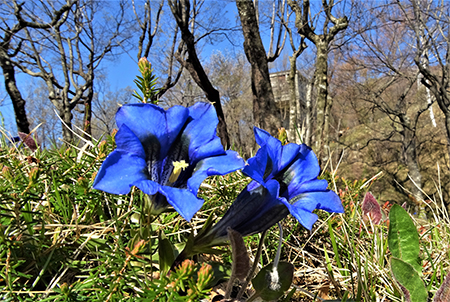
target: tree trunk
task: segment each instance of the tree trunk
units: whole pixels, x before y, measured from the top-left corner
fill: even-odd
[[[5,87],[7,92],[10,97],[14,110],[16,123],[18,132],[28,133],[30,132],[29,125],[25,109],[25,101],[22,97],[20,92],[17,87],[16,83],[14,67],[12,64],[6,51],[4,48],[0,47],[0,66],[2,67],[4,79]]]
[[[63,140],[65,145],[68,146],[72,143],[73,143],[72,120],[73,114],[72,116],[71,110],[69,106],[64,106],[62,103],[62,110],[60,110],[60,116],[62,119],[62,128]]]
[[[404,161],[408,169],[408,173],[413,183],[410,185],[410,190],[414,199],[414,204],[415,212],[419,215],[425,215],[425,210],[423,201],[422,186],[422,178],[418,162],[416,146],[416,140],[414,131],[411,130],[409,126],[410,122],[408,117],[404,116],[401,120],[405,126],[403,128],[403,144],[402,148]]]
[[[324,116],[324,122],[322,140],[322,162],[324,162],[328,161],[330,153],[329,148],[330,134],[330,130],[331,110],[333,102],[333,98],[329,95],[327,95],[327,100],[325,105]]]
[[[431,94],[429,88],[422,84],[422,79],[423,81],[424,77],[422,73],[418,73],[418,81],[417,79],[418,90],[419,90],[423,87],[425,88],[426,92],[426,100],[428,105],[429,103],[429,109],[430,117],[433,127],[437,127],[436,121],[434,116],[433,107],[431,106],[432,102]],[[424,67],[422,68],[427,69],[429,65],[428,51],[425,51],[420,58],[420,64]],[[420,22],[416,22],[418,23],[417,25],[419,28],[420,37],[419,38],[420,44],[418,45],[425,45],[426,43],[424,35],[423,36],[424,27]]]
[[[450,157],[450,113],[449,111],[445,111],[444,113],[445,117],[445,122],[447,138],[447,151]]]
[[[329,118],[327,116],[332,105],[328,103],[328,77],[327,73],[328,67],[328,46],[326,42],[321,39],[316,42],[317,51],[315,67],[315,84],[317,91],[317,105],[316,136],[316,152],[319,162],[323,162],[322,159],[326,157],[324,147],[328,140],[328,134],[325,129],[329,128],[328,123]]]
[[[214,88],[202,66],[197,56],[195,49],[194,43],[192,43],[192,50],[188,45],[188,52],[189,58],[185,61],[184,66],[189,72],[196,83],[205,93],[206,97],[213,105],[216,111],[217,116],[219,121],[218,128],[218,136],[220,137],[222,145],[227,148],[231,147],[224,114],[221,103],[220,95],[218,91]]]
[[[238,10],[244,37],[244,50],[247,58],[251,66],[252,73],[251,75],[252,85],[251,85],[253,97],[253,113],[255,125],[268,131],[273,135],[277,134],[278,127],[281,125],[277,107],[275,101],[270,80],[267,57],[260,35],[258,23],[254,5],[251,0],[235,0]]]
[[[92,116],[92,100],[94,96],[93,84],[92,84],[89,89],[84,104],[84,115],[83,124],[84,122],[83,129],[84,133],[83,134],[83,138],[90,140],[92,137],[92,128],[91,124]],[[92,72],[92,76],[93,78],[93,74]]]
[[[314,78],[307,84],[306,101],[306,107],[305,126],[306,130],[304,143],[309,146],[311,145],[312,137],[312,129],[313,125],[312,118],[312,93],[315,80]]]
[[[91,139],[92,132],[91,127],[92,113],[92,109],[91,104],[92,106],[92,101],[91,99],[84,101],[84,109],[83,128],[83,138],[87,139]]]
[[[289,133],[290,135],[289,140],[292,142],[298,143],[299,140],[298,135],[296,130],[299,126],[299,117],[297,108],[299,95],[298,97],[297,90],[298,81],[296,65],[297,56],[293,55],[289,57],[290,65],[290,71],[287,79],[289,88],[289,96],[290,94],[289,101]]]

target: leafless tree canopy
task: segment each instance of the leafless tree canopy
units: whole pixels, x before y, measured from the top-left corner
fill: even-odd
[[[384,171],[386,177],[378,182],[393,196],[406,196],[418,206],[425,195],[435,193],[432,180],[436,162],[448,172],[450,151],[449,38],[449,3],[445,1],[405,0],[397,1],[315,1],[301,0],[254,1],[160,0],[106,1],[72,0],[16,2],[4,0],[0,6],[0,59],[5,89],[0,99],[9,96],[14,108],[18,131],[28,132],[42,122],[38,135],[45,136],[47,145],[55,141],[60,131],[65,142],[74,142],[72,129],[82,129],[86,139],[91,135],[97,138],[114,130],[114,113],[121,104],[132,102],[132,87],[110,87],[106,69],[107,63],[126,55],[137,62],[140,57],[147,56],[158,79],[158,90],[154,97],[164,108],[179,104],[189,106],[198,101],[213,102],[219,120],[218,133],[224,145],[238,150],[247,158],[256,152],[256,146],[253,139],[253,126],[260,126],[275,135],[281,126],[287,129],[290,142],[305,142],[315,150],[324,169],[333,169],[340,159],[340,169],[356,178]],[[31,80],[27,86],[17,80],[17,73]],[[59,118],[51,117],[55,109]]]

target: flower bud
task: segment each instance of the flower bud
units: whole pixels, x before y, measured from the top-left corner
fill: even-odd
[[[283,127],[282,127],[278,129],[278,138],[280,141],[282,145],[286,145],[288,142],[287,132],[285,128]]]
[[[7,180],[12,181],[13,181],[13,175],[11,170],[12,169],[7,166],[3,166],[2,170],[2,174]]]
[[[141,57],[138,62],[138,66],[141,72],[143,73],[149,69],[151,69],[151,65],[149,61],[148,61],[146,57]]]
[[[35,183],[39,176],[39,171],[38,167],[35,167],[31,168],[31,169],[29,173],[29,179],[31,183]]]
[[[191,275],[194,269],[194,261],[188,259],[184,261],[183,261],[181,265],[178,267],[178,271],[180,274],[180,276],[187,276]]]
[[[197,286],[199,290],[203,290],[213,278],[213,270],[211,265],[204,263],[203,263],[199,271],[198,270],[198,275]]]
[[[100,153],[104,153],[106,150],[106,146],[107,142],[104,140],[102,140],[99,144],[98,146]]]

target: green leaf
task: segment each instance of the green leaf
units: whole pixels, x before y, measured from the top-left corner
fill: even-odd
[[[166,275],[175,260],[174,249],[171,242],[166,238],[165,234],[161,231],[159,235],[159,247],[158,251],[159,257],[159,263],[160,267],[161,275]]]
[[[399,205],[394,205],[391,209],[389,215],[390,225],[389,223],[388,242],[389,248],[392,254],[392,256],[400,259],[413,266],[413,267],[421,276],[422,268],[419,256],[419,236],[415,225],[407,212]]]
[[[290,287],[292,283],[294,271],[294,267],[291,263],[285,262],[280,262],[278,266],[278,280],[274,279],[272,273],[273,268],[273,264],[270,264],[261,269],[261,270],[252,281],[253,286],[257,294],[263,299],[268,301],[275,300],[279,299]]]
[[[391,267],[391,271],[394,277],[398,283],[405,297],[405,301],[410,302],[426,302],[428,298],[428,294],[424,285],[417,271],[408,263],[402,260],[392,256],[390,261]]]

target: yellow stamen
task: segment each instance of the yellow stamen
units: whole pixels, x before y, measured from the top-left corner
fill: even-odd
[[[179,161],[174,161],[173,164],[174,168],[169,178],[169,182],[174,183],[178,178],[182,170],[183,170],[189,166],[190,165],[183,160]]]

